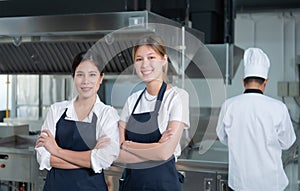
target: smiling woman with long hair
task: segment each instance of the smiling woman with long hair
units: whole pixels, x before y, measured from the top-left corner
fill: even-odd
[[[117,157],[119,152],[119,139],[118,122],[119,118],[116,110],[110,106],[105,105],[98,96],[97,93],[104,77],[102,70],[89,53],[84,52],[77,55],[74,59],[72,67],[72,75],[78,95],[70,101],[64,101],[53,104],[49,109],[46,118],[42,127],[42,132],[36,143],[37,159],[40,165],[41,170],[46,169],[48,171],[44,188],[44,191],[64,191],[68,190],[77,191],[81,191],[85,190],[92,191],[103,191],[108,190],[106,183],[104,179],[103,169],[108,168]]]
[[[148,190],[171,191],[181,191],[180,181],[182,181],[182,175],[176,170],[175,163],[181,152],[179,141],[184,129],[189,127],[189,96],[187,92],[182,89],[167,83],[168,57],[165,46],[161,38],[155,35],[151,35],[141,39],[133,49],[133,57],[135,70],[138,76],[146,85],[145,89],[132,94],[127,100],[123,108],[119,124],[121,150],[117,162],[124,163],[126,167],[123,174],[120,191],[144,191]]]

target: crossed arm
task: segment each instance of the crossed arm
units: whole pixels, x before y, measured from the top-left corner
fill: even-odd
[[[167,130],[163,133],[161,138],[159,142],[153,143],[142,143],[127,141],[125,139],[125,130],[124,128],[126,124],[121,122],[119,123],[120,137],[121,148],[118,159],[115,161],[122,163],[135,163],[147,161],[152,160],[166,160],[172,156],[182,134],[184,127],[184,123],[177,121],[170,121]],[[91,150],[87,151],[73,151],[60,148],[57,144],[53,136],[49,130],[43,130],[41,135],[38,139],[36,145],[37,148],[43,146],[50,154],[50,165],[53,167],[67,169],[81,168],[83,167],[87,168],[91,168]],[[102,148],[109,144],[109,138],[105,137],[100,137],[97,142],[96,149]]]
[[[126,124],[121,121],[119,124],[120,138],[121,148],[119,156],[116,162],[125,163],[135,163],[152,160],[156,160],[156,161],[169,159],[173,154],[178,143],[181,137],[184,127],[184,123],[177,121],[170,121],[166,131],[162,135],[161,139],[155,143],[141,143],[129,141],[125,141],[125,128]]]
[[[42,146],[51,154],[50,157],[50,164],[52,167],[68,169],[76,168],[80,168],[84,167],[89,168],[91,167],[90,159],[91,151],[83,151],[81,152],[68,150],[60,148],[57,144],[53,136],[49,130],[42,130],[41,134],[38,139],[36,143],[36,148],[42,147]]]
[[[42,132],[36,143],[36,148],[43,147],[51,154],[50,157],[50,165],[53,167],[64,169],[86,168],[91,168],[91,150],[85,151],[75,151],[63,149],[58,146],[55,140],[55,139],[49,130],[42,130]],[[104,147],[108,144],[110,140],[105,136],[101,136],[98,140],[96,147],[99,149]]]

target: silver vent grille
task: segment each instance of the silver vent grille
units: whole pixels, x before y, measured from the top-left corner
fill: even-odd
[[[93,46],[95,42],[89,41],[83,42],[37,42],[23,43],[19,46],[16,46],[11,43],[4,43],[0,44],[0,73],[3,74],[67,74],[71,72],[71,67],[72,61],[75,55],[82,51],[86,51]],[[115,56],[104,68],[104,72],[115,73],[117,74],[123,71],[132,64],[131,54],[128,49],[124,51]]]
[[[75,55],[82,51],[86,51],[94,45],[97,40],[101,39],[104,35],[120,29],[130,27],[129,34],[125,35],[126,40],[133,38],[136,42],[137,35],[149,32],[148,28],[148,23],[163,23],[172,26],[180,27],[179,23],[147,11],[135,11],[131,12],[120,12],[89,14],[67,15],[39,16],[27,17],[0,18],[0,74],[65,74],[71,72],[71,64]],[[104,59],[106,64],[103,72],[113,74],[119,74],[129,67],[132,63],[131,50],[122,48],[122,42],[114,47],[101,47],[106,52],[101,55],[110,59]],[[203,39],[204,33],[189,29]],[[143,30],[132,30],[133,25],[139,28],[142,26]],[[113,50],[110,48],[115,48],[123,51]],[[151,26],[149,31],[153,33]],[[121,39],[125,34],[121,34]]]
[[[75,55],[81,51],[84,51],[90,48],[93,44],[93,42],[83,42],[79,43],[73,42],[33,42],[29,43],[22,43],[19,47],[12,44],[0,44],[0,72],[4,74],[21,73],[41,74],[54,73],[70,73],[72,60]]]
[[[204,42],[204,33],[188,27],[181,27],[182,24],[147,11],[134,11],[132,12],[121,12],[85,14],[24,17],[0,18],[0,74],[69,74],[71,71],[71,64],[75,55],[82,51],[88,51],[97,41],[96,51],[101,54],[101,63],[105,64],[104,72],[111,74],[125,74],[129,73],[132,65],[131,50],[129,47],[132,47],[140,35],[142,35],[155,32],[160,35],[166,35],[165,41],[170,49],[168,53],[170,60],[169,74],[174,75],[181,75],[185,72],[186,75],[193,78],[227,78],[224,80],[229,82],[234,75],[242,57],[243,50],[233,44],[209,45],[205,46],[200,42]],[[107,43],[99,43],[100,51],[97,51],[98,41],[108,34],[112,34],[113,31],[113,39],[107,38]],[[191,38],[185,38],[184,42],[187,46],[183,45],[183,38],[186,34]],[[184,57],[180,54],[184,50]]]

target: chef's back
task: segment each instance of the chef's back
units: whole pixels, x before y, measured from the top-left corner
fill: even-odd
[[[267,96],[263,94],[267,82],[270,63],[268,57],[261,49],[255,48],[250,48],[245,51],[244,58],[244,77],[243,81],[245,89],[243,94],[230,98],[223,103],[220,113],[217,128],[217,133],[219,140],[223,143],[228,145],[229,155],[229,178],[228,183],[230,188],[237,191],[283,191],[288,184],[288,180],[284,170],[281,157],[282,151],[288,149],[295,142],[296,138],[293,126],[286,105],[280,101]]]

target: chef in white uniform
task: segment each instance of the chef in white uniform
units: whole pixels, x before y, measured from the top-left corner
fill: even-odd
[[[284,171],[281,157],[282,151],[288,149],[295,142],[296,138],[293,126],[287,108],[284,103],[263,94],[267,82],[270,63],[268,56],[259,48],[250,48],[245,51],[244,58],[244,76],[243,83],[245,90],[243,94],[226,100],[222,106],[220,113],[216,131],[219,139],[222,143],[228,145],[229,155],[229,187],[236,191],[283,191],[288,184],[288,180]]]

